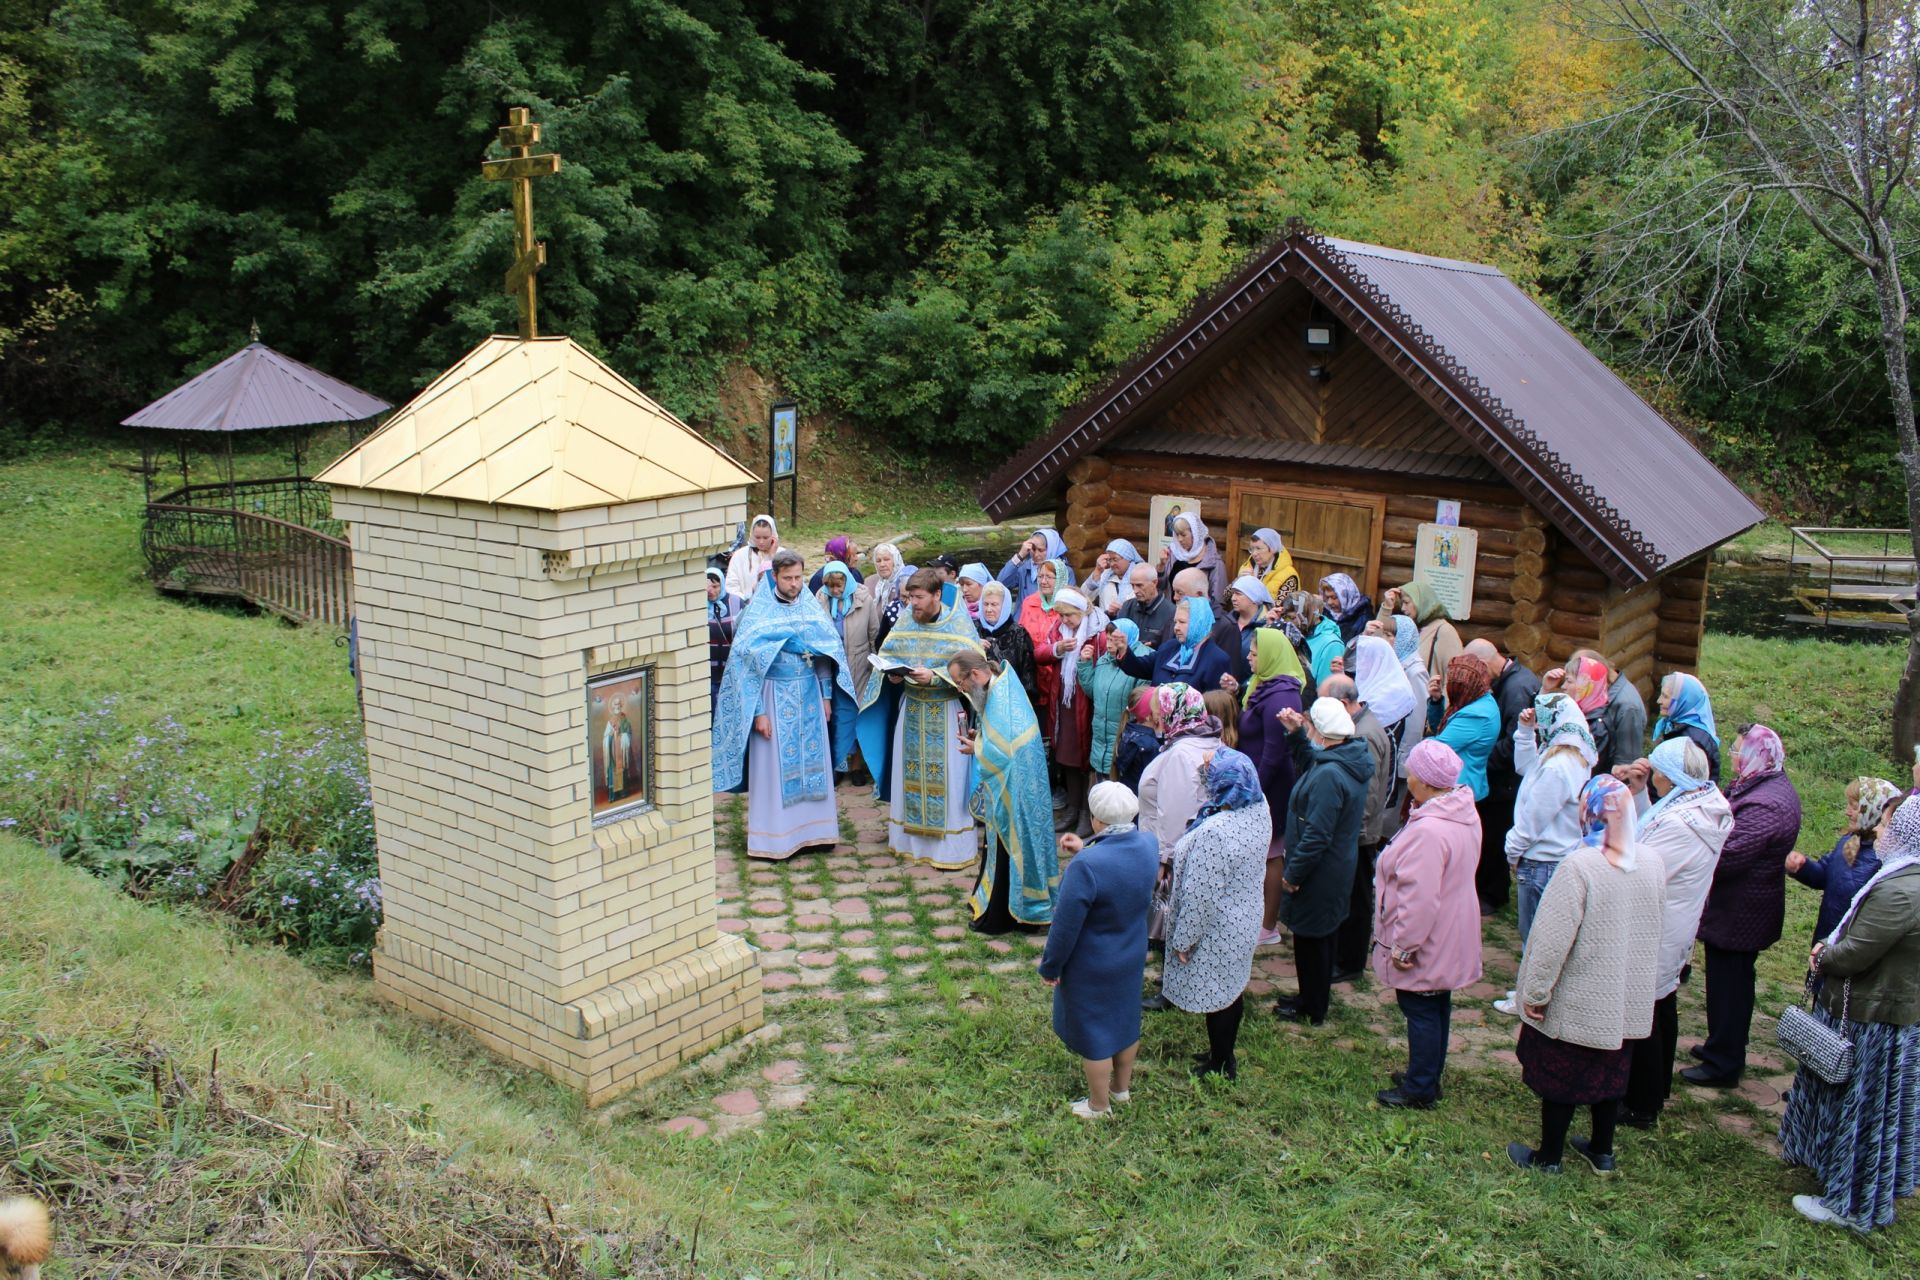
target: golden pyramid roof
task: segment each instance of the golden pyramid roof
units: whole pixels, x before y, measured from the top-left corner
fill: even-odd
[[[490,336],[316,478],[334,485],[558,511],[638,501],[755,484],[753,475],[568,337],[526,339]]]

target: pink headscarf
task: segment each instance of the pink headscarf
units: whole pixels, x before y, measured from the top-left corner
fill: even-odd
[[[1755,723],[1741,736],[1735,748],[1736,783],[1781,771],[1784,764],[1784,746],[1777,733],[1765,725]]]
[[[1590,658],[1583,658],[1568,668],[1568,681],[1566,691],[1583,713],[1591,713],[1606,706],[1609,700],[1609,687],[1608,670],[1605,664]]]
[[[1436,738],[1427,738],[1418,743],[1410,752],[1407,761],[1408,776],[1417,778],[1428,786],[1447,791],[1458,785],[1463,762],[1450,746]]]

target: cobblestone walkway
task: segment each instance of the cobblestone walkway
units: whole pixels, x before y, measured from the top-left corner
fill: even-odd
[[[1045,938],[1025,935],[980,939],[966,928],[973,871],[946,872],[905,862],[886,848],[884,814],[867,789],[840,788],[843,833],[855,834],[830,853],[805,853],[785,863],[765,863],[717,854],[721,930],[741,935],[759,950],[767,1021],[849,1001],[883,1004],[899,997],[932,996],[942,981],[961,983],[979,972],[1030,972]],[[1456,994],[1447,1071],[1516,1070],[1517,1021],[1491,1008],[1510,986],[1517,968],[1518,939],[1506,918],[1489,927],[1483,981]],[[783,1057],[757,1072],[728,1072],[706,1104],[662,1123],[662,1129],[696,1137],[720,1137],[761,1122],[769,1112],[805,1106],[813,1091],[799,1057]],[[1771,1044],[1771,1021],[1756,1017],[1750,1074],[1736,1092],[1762,1113],[1724,1106],[1724,1093],[1677,1084],[1678,1091],[1717,1106],[1716,1121],[1772,1153],[1774,1131],[1792,1075]],[[1368,979],[1335,987],[1335,1002],[1357,1012],[1367,1034],[1398,1046],[1405,1032],[1393,995]],[[1298,989],[1289,947],[1284,943],[1258,953],[1248,996],[1269,998]],[[1697,974],[1681,998],[1682,1049],[1705,1035]],[[788,1031],[781,1051],[847,1055],[854,1046],[826,1038],[796,1042]],[[1347,1018],[1332,1046],[1343,1051],[1361,1047]],[[787,1017],[795,1027],[832,1026],[832,1020]],[[1290,1037],[1321,1036],[1325,1031],[1288,1026]]]

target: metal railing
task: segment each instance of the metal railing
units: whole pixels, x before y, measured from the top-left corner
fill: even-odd
[[[1825,626],[1834,624],[1836,600],[1848,606],[1837,611],[1840,621],[1851,623],[1903,620],[1915,593],[1916,561],[1912,551],[1912,531],[1902,528],[1863,528],[1792,526],[1787,570],[1790,590]],[[1852,551],[1828,545],[1843,536],[1870,549]],[[1799,569],[1806,568],[1806,586],[1794,590]],[[1904,546],[1902,552],[1892,552],[1896,539]],[[1878,551],[1870,548],[1877,538]]]
[[[299,477],[263,481],[187,486],[147,505],[142,544],[150,578],[163,590],[237,596],[294,620],[344,626],[351,612],[351,556],[349,544],[334,533],[345,528],[331,519],[325,487]]]

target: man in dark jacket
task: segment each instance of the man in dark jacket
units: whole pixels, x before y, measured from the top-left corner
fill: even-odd
[[[1384,837],[1387,802],[1397,772],[1393,744],[1384,727],[1360,698],[1353,677],[1335,674],[1322,684],[1323,695],[1339,700],[1354,722],[1354,737],[1366,742],[1375,763],[1366,798],[1355,868],[1351,883],[1348,915],[1337,932],[1334,983],[1350,981],[1366,970],[1370,958],[1373,918],[1375,861]]]
[[[1323,696],[1312,705],[1310,720],[1289,709],[1277,714],[1289,734],[1298,774],[1288,804],[1280,920],[1293,932],[1299,996],[1276,1004],[1275,1014],[1283,1020],[1322,1025],[1328,1013],[1337,934],[1348,912],[1358,847],[1374,765],[1373,751],[1356,735],[1353,721],[1341,702]]]
[[[1140,632],[1140,643],[1150,649],[1157,649],[1167,636],[1172,620],[1174,601],[1160,591],[1158,577],[1150,566],[1139,564],[1129,570],[1128,579],[1133,595],[1121,605],[1117,617],[1135,622]]]
[[[1505,856],[1505,839],[1512,826],[1520,778],[1514,767],[1513,736],[1520,714],[1531,707],[1542,686],[1539,676],[1507,658],[1488,640],[1477,639],[1466,644],[1463,652],[1480,660],[1491,675],[1490,689],[1501,714],[1501,726],[1487,764],[1488,796],[1478,805],[1482,822],[1482,852],[1475,881],[1483,914],[1491,914],[1505,906],[1509,898],[1510,869]]]

